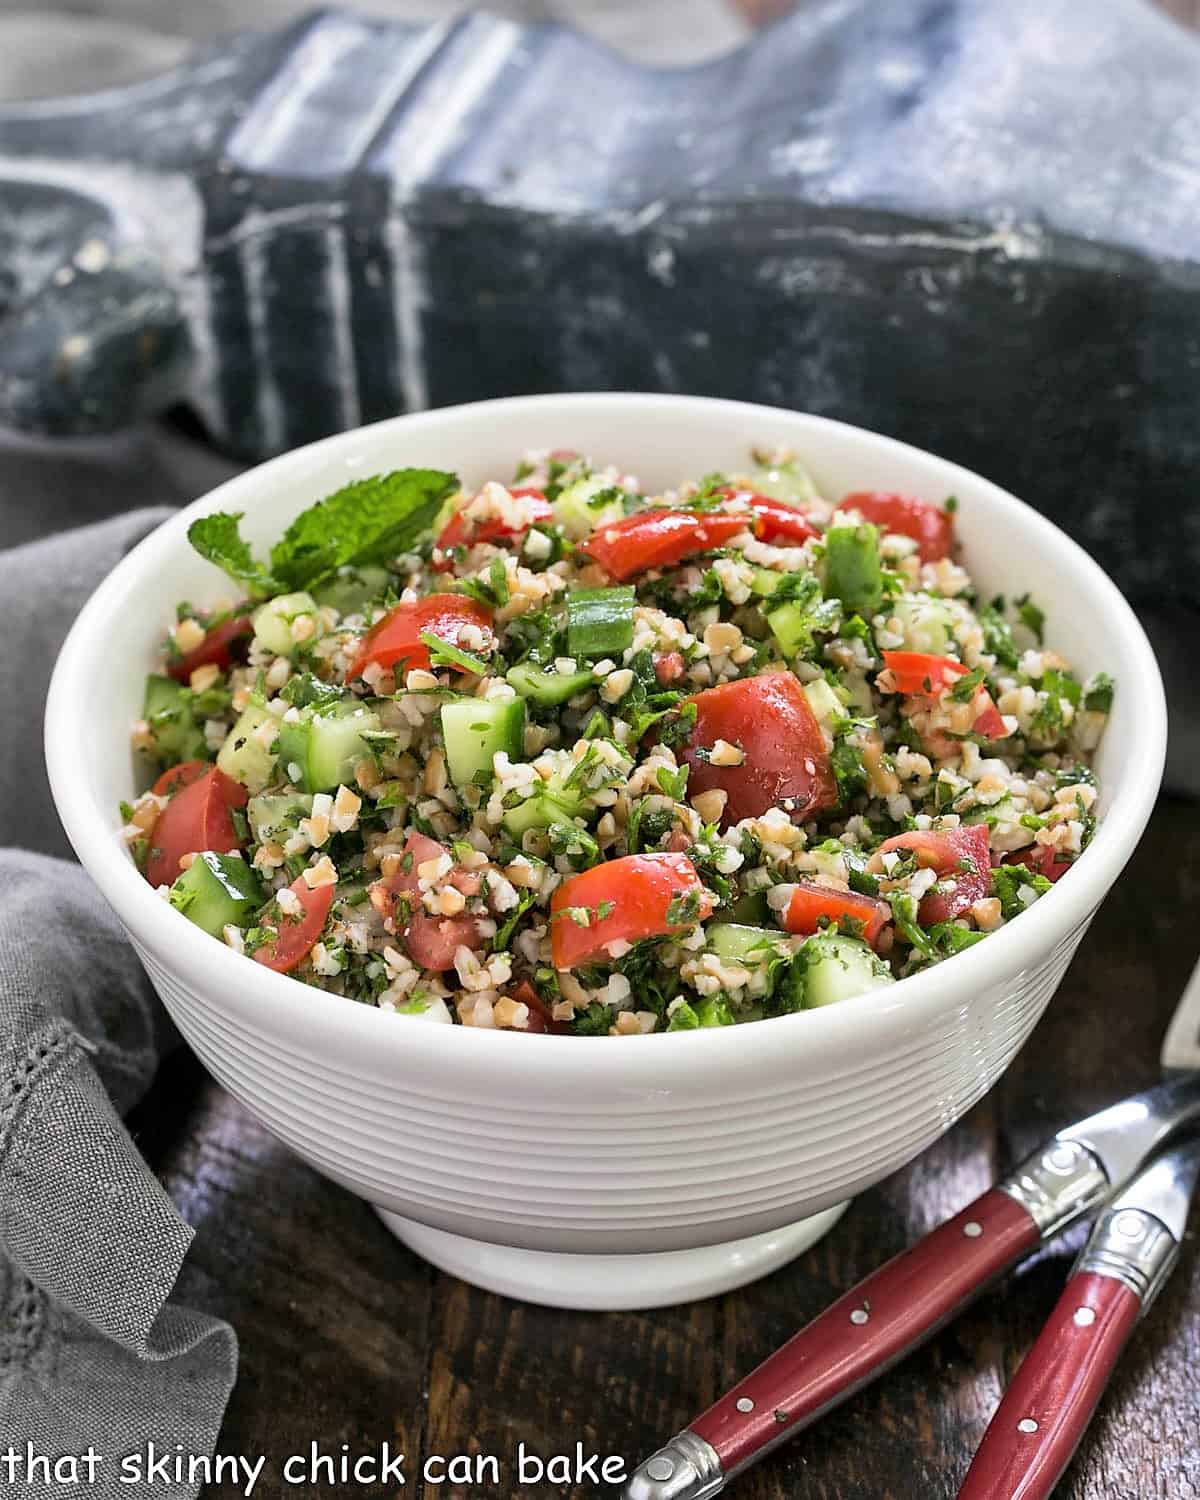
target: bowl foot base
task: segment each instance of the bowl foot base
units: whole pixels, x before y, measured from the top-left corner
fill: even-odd
[[[848,1205],[843,1203],[791,1225],[740,1240],[688,1250],[637,1254],[579,1254],[531,1251],[474,1240],[419,1224],[382,1208],[376,1210],[386,1226],[408,1247],[442,1270],[483,1289],[523,1301],[575,1310],[628,1311],[685,1303],[732,1290],[768,1274],[802,1253],[832,1228]]]

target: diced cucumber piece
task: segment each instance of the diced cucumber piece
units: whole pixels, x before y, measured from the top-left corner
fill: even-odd
[[[723,996],[717,995],[703,998],[697,1002],[694,1008],[701,1028],[734,1025],[734,1018],[728,1003]]]
[[[277,730],[281,723],[279,717],[262,704],[251,702],[243,711],[225,739],[217,756],[217,765],[225,774],[242,783],[252,795],[259,793],[274,779],[276,759],[270,748],[272,737],[263,730],[261,739],[257,733],[263,725],[269,724]]]
[[[595,659],[606,657],[619,658],[633,640],[633,614],[635,595],[633,586],[576,590],[567,597],[568,654],[574,658]]]
[[[821,499],[812,478],[798,462],[792,460],[786,463],[757,469],[748,476],[748,484],[756,492],[802,509]]]
[[[593,476],[577,481],[563,489],[551,504],[557,521],[571,540],[581,540],[598,526],[620,519],[625,514],[621,493],[606,479]],[[607,493],[612,498],[602,499]]]
[[[548,785],[504,812],[502,821],[507,833],[519,840],[527,830],[547,828],[556,823],[570,823],[583,812],[583,800],[570,791],[555,790]]]
[[[883,597],[882,569],[878,543],[878,527],[865,523],[858,526],[831,527],[825,534],[824,587],[826,596],[840,599],[847,613],[857,613],[868,619],[878,611]]]
[[[190,866],[177,877],[170,889],[169,898],[170,904],[209,934],[219,937],[227,924],[241,925],[263,904],[264,894],[257,875],[239,854],[203,852],[196,855]]]
[[[787,575],[778,571],[757,567],[752,578],[750,587],[753,594],[762,597],[766,597],[774,593],[782,580]]]
[[[291,633],[292,622],[302,616],[316,616],[317,606],[311,594],[302,591],[275,597],[261,606],[252,617],[255,638],[262,647],[276,655],[288,656],[297,644]]]
[[[990,805],[979,805],[964,813],[961,820],[965,824],[985,825],[991,829],[1003,824],[1019,826],[1022,813],[1018,811],[1011,797],[1006,795]],[[1029,838],[1032,842],[1032,833]]]
[[[945,601],[923,594],[905,594],[894,600],[890,611],[899,621],[903,630],[905,650],[936,655],[944,654],[951,640],[953,616]]]
[[[593,674],[589,671],[561,674],[540,669],[525,661],[511,668],[506,675],[506,680],[524,697],[544,706],[560,705],[595,684]]]
[[[154,741],[156,758],[165,765],[188,760],[206,758],[209,753],[202,728],[197,724],[191,710],[191,693],[183,685],[169,677],[153,674],[146,678],[143,713]]]
[[[776,954],[783,934],[778,930],[738,923],[723,922],[710,925],[705,930],[706,947],[724,960],[752,965],[767,961]]]
[[[252,796],[247,803],[246,813],[254,841],[259,844],[271,841],[280,842],[296,828],[300,820],[310,815],[312,807],[312,795],[300,792],[286,792],[278,794]]]
[[[525,705],[523,698],[485,699],[467,697],[444,703],[439,711],[449,773],[456,785],[490,785],[493,778],[493,757],[498,752],[505,752],[511,759],[520,760],[523,756]]]
[[[373,565],[365,565],[358,567],[348,566],[340,569],[335,576],[314,590],[314,598],[318,605],[333,607],[343,616],[361,613],[368,604],[382,597],[388,588],[392,576],[384,568]]]
[[[814,1008],[834,1003],[895,982],[890,970],[865,942],[844,935],[822,932],[808,938],[801,949],[804,965],[804,999],[806,1008]]]
[[[789,601],[768,612],[766,618],[772,632],[785,658],[805,653],[812,645],[811,620],[806,610],[796,602]]]
[[[281,725],[277,751],[279,765],[292,785],[309,792],[329,791],[344,783],[352,783],[357,762],[370,754],[369,743],[362,738],[363,733],[379,732],[381,726],[378,715],[353,699],[321,712],[305,709],[296,722],[285,722]]]
[[[728,910],[728,925],[762,927],[770,920],[771,914],[765,890],[744,892]]]
[[[804,691],[815,716],[820,723],[829,728],[835,720],[846,718],[846,707],[826,678],[820,677],[804,685]]]

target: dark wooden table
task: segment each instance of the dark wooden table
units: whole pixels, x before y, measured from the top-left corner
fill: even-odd
[[[182,1053],[170,1062],[133,1123],[141,1145],[198,1233],[178,1290],[182,1300],[229,1318],[241,1340],[241,1370],[218,1451],[269,1455],[259,1497],[295,1495],[279,1478],[284,1458],[317,1442],[325,1452],[369,1452],[386,1439],[410,1456],[407,1487],[316,1488],[302,1493],[445,1497],[596,1496],[593,1487],[421,1485],[414,1456],[482,1451],[507,1457],[521,1440],[541,1455],[569,1450],[577,1439],[590,1451],[642,1457],[851,1283],[966,1201],[1057,1126],[1156,1079],[1160,1035],[1200,946],[1200,805],[1162,803],[1134,861],[1098,916],[1048,1013],[1001,1084],[961,1123],[917,1161],[856,1201],[830,1236],[790,1266],[740,1292],[686,1307],[635,1314],[579,1314],[541,1309],[489,1295],[434,1271],[394,1241],[368,1208],[298,1162]],[[1002,1390],[1054,1302],[1083,1231],[1046,1250],[918,1354],[746,1476],[733,1491],[744,1500],[936,1500],[953,1494]],[[1200,1497],[1200,1261],[1193,1233],[1171,1283],[1141,1328],[1059,1493],[1067,1500],[1191,1500]]]

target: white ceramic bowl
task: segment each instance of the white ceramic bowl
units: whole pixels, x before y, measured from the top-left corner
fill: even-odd
[[[226,484],[159,528],[114,569],[85,607],[63,648],[47,698],[46,741],[50,780],[65,829],[80,859],[118,914],[177,1025],[215,1076],[315,1168],[378,1206],[402,1237],[457,1273],[536,1300],[591,1306],[649,1305],[735,1285],[787,1257],[831,1223],[838,1205],[904,1164],[941,1134],[998,1079],[1037,1022],[1096,908],[1130,856],[1155,802],[1165,751],[1165,706],[1159,674],[1145,636],[1116,587],[1077,545],[1032,509],[976,475],[909,446],[829,420],[737,403],[665,396],[601,394],[518,398],[404,417],[332,438],[272,461]],[[793,445],[828,495],[878,487],[960,502],[957,523],[969,566],[985,592],[1031,593],[1047,610],[1047,638],[1082,670],[1109,669],[1119,688],[1098,763],[1103,790],[1098,836],[1078,863],[1021,919],[958,957],[897,985],[827,1008],[743,1027],[613,1040],[521,1036],[417,1023],[324,994],[239,957],[165,905],[137,873],[118,840],[118,802],[134,789],[127,728],[140,712],[143,678],[178,598],[201,604],[228,591],[227,581],[191,551],[184,532],[195,516],[215,509],[244,511],[250,539],[268,545],[298,510],[355,477],[411,463],[455,469],[468,484],[508,473],[525,448],[566,445],[621,464],[653,487],[745,464],[750,443]]]

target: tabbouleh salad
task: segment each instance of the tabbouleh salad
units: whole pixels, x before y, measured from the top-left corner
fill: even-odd
[[[452,473],[408,468],[354,483],[299,515],[264,561],[241,539],[238,515],[208,514],[190,526],[191,544],[232,578],[237,595],[203,610],[181,602],[132,739],[158,780],[123,813],[124,835],[145,878],[185,917],[248,958],[322,989],[410,1018],[516,1031],[627,1035],[736,1024],[830,1003],[889,983],[983,940],[1051,888],[1091,839],[1097,786],[1088,764],[1113,698],[1104,673],[1083,682],[1043,639],[1043,616],[1031,599],[982,599],[957,554],[954,505],[875,491],[825,499],[790,452],[755,452],[743,475],[708,474],[661,495],[645,494],[634,476],[557,449],[527,454],[512,480],[465,491]]]

